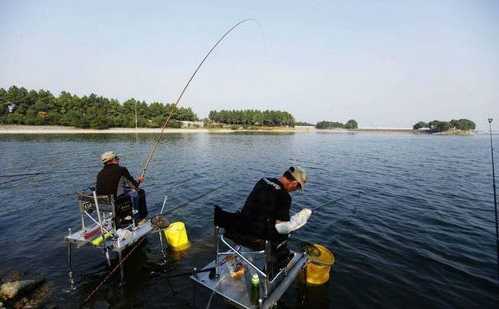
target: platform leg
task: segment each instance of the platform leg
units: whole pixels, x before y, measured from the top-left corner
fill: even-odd
[[[192,302],[192,307],[195,308],[196,308],[196,290],[197,292],[196,287],[197,287],[195,282],[193,281],[192,280],[193,287]]]
[[[120,250],[118,253],[120,272],[120,284],[122,287],[125,283],[124,266],[122,262],[122,254]]]
[[[271,291],[270,281],[273,279],[274,273],[272,258],[272,250],[270,241],[267,240],[265,243],[265,272],[267,276],[268,277],[263,280],[264,294],[264,298],[267,298]]]
[[[75,284],[74,277],[73,279],[72,264],[72,246],[71,242],[66,242],[68,243],[67,248],[67,252],[68,258],[67,263],[68,261],[68,274],[70,286],[71,291],[76,289]]]
[[[160,229],[160,232],[158,234],[160,242],[160,248],[162,256],[162,263],[165,268],[167,264],[167,258],[165,246],[163,240],[162,232]]]
[[[109,267],[111,267],[111,261],[109,251],[108,247],[107,249],[106,247],[105,252],[106,260]]]
[[[308,300],[307,291],[308,293],[307,278],[307,272],[306,265],[303,269],[303,273],[304,281],[303,287],[304,293],[303,292],[302,304],[305,304]]]
[[[215,271],[215,278],[218,279],[220,275],[219,266],[219,261],[220,243],[220,229],[217,225],[215,228],[216,246],[216,252]]]

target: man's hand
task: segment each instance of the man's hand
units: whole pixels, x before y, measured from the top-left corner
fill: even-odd
[[[306,208],[304,209],[303,209],[299,212],[291,217],[289,222],[288,220],[287,222],[276,221],[275,227],[278,233],[281,234],[288,234],[300,228],[306,224],[312,213],[311,209]]]
[[[310,217],[312,213],[312,210],[308,208],[305,208],[303,209],[298,213],[302,214],[300,215],[306,217],[306,219],[307,221]]]
[[[137,178],[137,182],[142,183],[144,182],[144,176],[140,176]]]

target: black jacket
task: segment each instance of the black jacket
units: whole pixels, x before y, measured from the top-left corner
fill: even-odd
[[[282,188],[282,184],[276,178],[261,178],[256,184],[247,199],[244,206],[241,211],[241,215],[244,219],[246,227],[248,233],[259,237],[263,239],[272,240],[283,240],[287,236],[278,234],[275,228],[276,220],[283,221],[289,221],[290,217],[291,197],[289,193]]]
[[[130,174],[127,168],[121,166],[117,164],[110,164],[104,166],[102,170],[98,173],[97,177],[96,186],[96,193],[99,195],[112,195],[116,196],[121,194],[122,189],[121,187],[127,182],[136,188],[138,188],[139,184]]]

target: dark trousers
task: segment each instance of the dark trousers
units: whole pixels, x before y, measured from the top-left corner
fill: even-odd
[[[127,196],[130,198],[133,210],[133,216],[135,221],[137,222],[147,217],[148,212],[146,203],[145,192],[142,188],[137,191],[133,190],[126,191],[123,195]]]

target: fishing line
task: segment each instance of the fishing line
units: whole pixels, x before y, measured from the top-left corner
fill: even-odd
[[[333,204],[336,203],[344,198],[349,195],[352,195],[350,194],[346,194],[338,198],[328,202],[322,204],[316,207],[311,209],[312,211],[316,211],[323,207],[324,206],[328,206]]]
[[[312,210],[314,212],[325,206],[328,206],[338,202],[343,199],[350,196],[356,196],[360,193],[358,192],[350,192],[352,193],[347,193],[343,195],[338,198],[331,201],[326,202],[316,207],[309,209]]]
[[[145,239],[145,236],[138,241],[122,259],[106,276],[96,287],[87,297],[83,302],[82,305],[85,305],[93,296],[108,279],[113,275],[116,270],[118,270],[135,250]]]
[[[163,124],[160,132],[155,142],[152,144],[151,149],[145,162],[142,171],[141,176],[144,176],[146,172],[156,150],[158,146],[161,141],[164,131],[171,118],[175,112],[176,108],[184,94],[191,82],[194,78],[199,70],[206,60],[217,46],[235,29],[240,25],[246,22],[251,21],[256,21],[253,19],[245,19],[238,22],[226,31],[217,41],[211,48],[201,61],[196,68],[194,72],[190,77],[171,109],[171,110]]]
[[[15,183],[26,179],[30,177],[31,176],[19,176],[21,177],[16,177],[16,179],[4,181],[5,182],[0,182],[0,185],[2,185],[10,183]]]
[[[496,259],[497,269],[497,275],[499,280],[499,231],[498,222],[497,201],[497,194],[496,189],[495,174],[494,153],[491,124],[493,120],[494,119],[490,118],[488,120],[489,124],[490,144],[491,155],[492,173],[493,186],[494,202],[495,218],[496,238],[496,253],[497,261]]]
[[[14,177],[31,176],[44,174],[48,174],[50,172],[36,172],[32,173],[26,173],[16,174],[4,175],[0,175],[0,178],[10,178]]]
[[[225,187],[225,184],[223,184],[215,188],[207,193],[202,194],[177,206],[176,207],[165,210],[164,213],[166,214],[183,207],[189,204],[207,196],[219,190],[224,187]]]

